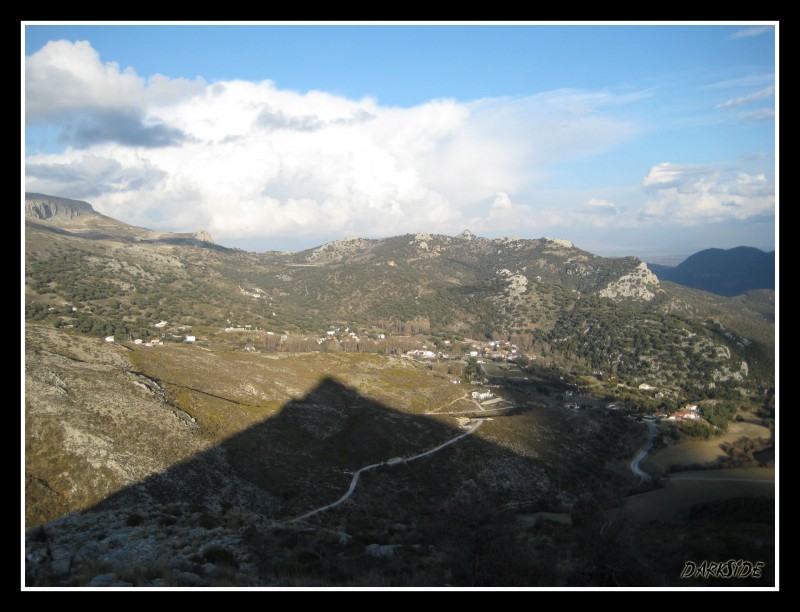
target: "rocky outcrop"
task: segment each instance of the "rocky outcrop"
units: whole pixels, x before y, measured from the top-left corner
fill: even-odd
[[[98,215],[89,202],[57,197],[36,193],[25,193],[25,215],[40,221],[54,219],[72,219],[76,217],[91,215]]]
[[[251,512],[235,509],[224,512],[185,504],[162,506],[148,504],[121,510],[69,514],[42,526],[27,531],[25,543],[26,586],[150,587],[171,586],[191,587],[217,584],[257,585],[259,579],[252,555],[243,542],[247,534],[262,526],[261,516]],[[264,527],[272,523],[263,522]]]
[[[194,238],[200,241],[209,243],[214,244],[214,241],[211,235],[207,230],[204,229],[193,233],[192,235]]]
[[[543,240],[555,245],[566,248],[574,248],[574,243],[568,240],[544,237]]]
[[[506,287],[506,296],[509,298],[518,298],[525,294],[527,290],[528,280],[523,274],[515,274],[507,269],[502,269],[497,272],[498,275],[505,277]]]
[[[622,276],[617,280],[609,283],[607,287],[599,291],[598,295],[616,300],[621,299],[632,299],[648,301],[652,300],[655,296],[654,291],[659,290],[659,282],[657,277],[652,273],[644,262],[642,262],[631,272]]]
[[[353,237],[342,240],[339,240],[327,243],[313,250],[305,257],[305,261],[311,263],[320,264],[338,262],[345,258],[362,253],[371,245],[372,241],[357,237]]]

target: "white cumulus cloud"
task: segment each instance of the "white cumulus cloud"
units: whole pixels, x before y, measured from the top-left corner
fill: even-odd
[[[337,234],[385,235],[417,231],[456,232],[471,218],[499,231],[514,230],[520,222],[532,227],[564,218],[560,212],[512,202],[507,194],[524,193],[539,181],[552,164],[599,154],[637,136],[640,127],[619,117],[618,109],[647,94],[614,95],[606,91],[559,90],[518,98],[488,98],[472,101],[439,99],[407,108],[383,106],[371,98],[351,99],[323,91],[298,92],[282,90],[270,81],[172,79],[158,74],[145,79],[113,62],[104,62],[88,42],[55,41],[25,59],[25,111],[28,131],[54,125],[64,152],[32,153],[26,157],[26,190],[90,200],[101,212],[137,225],[181,231],[206,227],[219,239],[266,236]]]
[[[736,169],[697,165],[675,165],[665,162],[652,167],[642,183],[649,198],[641,210],[642,218],[648,220],[659,219],[686,224],[693,224],[703,221],[722,221],[732,219],[742,220],[762,215],[773,215],[775,210],[775,198],[774,183],[763,174],[752,174]]]

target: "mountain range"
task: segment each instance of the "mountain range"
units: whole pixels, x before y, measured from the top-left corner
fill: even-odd
[[[316,340],[332,330],[358,331],[362,350],[369,338],[425,333],[451,338],[510,339],[538,348],[536,358],[574,367],[609,371],[638,380],[665,380],[671,367],[693,364],[681,385],[698,385],[714,371],[718,382],[736,380],[743,359],[754,373],[771,373],[773,339],[771,294],[746,294],[732,301],[660,282],[644,262],[635,257],[607,258],[591,254],[562,239],[482,238],[466,230],[457,236],[418,233],[379,239],[352,238],[293,253],[250,253],[215,245],[207,232],[173,234],[137,228],[96,213],[88,203],[29,193],[26,200],[26,316],[97,336],[120,335],[146,339],[160,333],[153,326],[162,320],[215,329],[244,326],[289,337],[296,347],[317,349]],[[693,350],[676,351],[676,343]]]
[[[765,252],[752,247],[741,246],[725,250],[714,248],[704,250],[692,255],[676,266],[667,266],[655,264],[648,265],[660,280],[672,282],[725,296],[735,296],[751,290],[766,289],[775,289],[775,251]]]
[[[735,417],[774,419],[774,291],[759,290],[727,298],[658,279],[638,258],[601,258],[561,239],[487,239],[466,230],[457,236],[421,233],[378,239],[352,238],[293,253],[250,253],[214,244],[207,232],[167,233],[134,227],[98,213],[86,202],[27,193],[25,211],[25,581],[33,586],[549,586],[700,585],[678,578],[688,558],[770,558],[773,535],[768,480],[673,490],[632,475],[630,464],[646,438],[641,418],[699,403],[707,422],[667,425],[655,445],[672,445],[683,436],[712,437]],[[653,509],[670,514],[673,522],[649,522]],[[629,515],[627,503],[633,499],[650,510]],[[760,496],[741,504],[738,495]]]

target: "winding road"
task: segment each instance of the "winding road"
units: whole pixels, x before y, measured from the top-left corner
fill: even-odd
[[[302,520],[340,505],[348,499],[353,493],[355,489],[359,478],[362,473],[376,468],[382,466],[391,466],[405,463],[431,455],[471,434],[475,431],[484,423],[484,419],[479,419],[476,423],[463,433],[433,448],[418,454],[412,456],[399,458],[394,458],[362,467],[354,473],[348,490],[343,496],[333,503],[323,506],[293,519],[290,522]]]
[[[644,446],[630,463],[630,469],[635,475],[643,479],[648,480],[653,479],[652,475],[645,472],[639,467],[640,463],[651,449],[655,438],[656,430],[656,422],[647,419],[645,422],[648,428],[648,435],[647,440]]]

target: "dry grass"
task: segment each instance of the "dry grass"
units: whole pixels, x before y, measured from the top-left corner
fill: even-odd
[[[664,522],[678,522],[686,519],[688,511],[693,505],[717,500],[749,496],[774,496],[775,491],[774,476],[774,468],[734,468],[729,469],[683,472],[668,480],[664,488],[659,489],[627,498],[625,508],[632,519],[641,522],[657,521]],[[698,477],[703,480],[691,480]]]
[[[659,473],[665,473],[671,468],[697,465],[714,464],[727,455],[721,448],[722,443],[731,443],[744,437],[753,438],[770,438],[770,432],[768,428],[754,423],[742,422],[731,423],[727,432],[720,437],[707,440],[683,442],[660,449],[647,458],[646,466]]]

